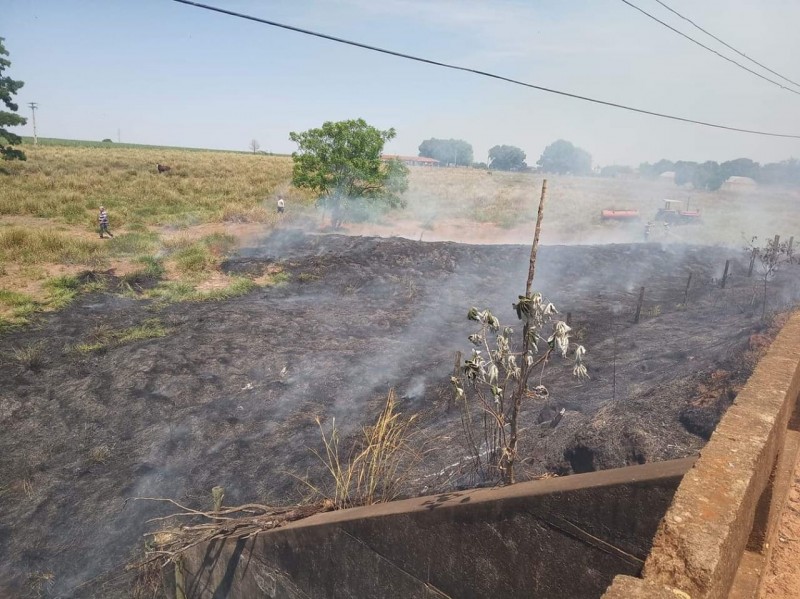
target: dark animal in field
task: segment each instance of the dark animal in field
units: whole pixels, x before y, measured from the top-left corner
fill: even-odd
[[[163,173],[167,172],[171,170],[171,167],[158,163],[157,165],[157,169],[158,173]]]

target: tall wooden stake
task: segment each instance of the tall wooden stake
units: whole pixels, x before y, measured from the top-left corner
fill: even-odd
[[[757,248],[753,248],[749,267],[748,272],[748,278],[752,276],[755,263],[757,255]]]
[[[522,376],[514,391],[512,398],[513,404],[509,421],[509,438],[507,450],[501,459],[501,465],[505,484],[513,484],[515,480],[515,456],[518,439],[518,419],[522,401],[527,389],[527,381],[533,366],[527,365],[527,361],[523,357]],[[542,184],[536,224],[529,264],[529,268],[526,286],[526,296],[530,297],[532,293],[532,283],[535,272],[535,267],[546,195],[547,183],[546,178]],[[530,316],[528,316],[523,327],[523,356],[527,357],[530,347],[529,329],[530,325]],[[542,359],[547,359],[549,352],[544,355]]]
[[[543,180],[538,211],[536,224],[529,264],[529,268],[526,286],[526,295],[530,297],[532,290],[532,282],[534,277],[535,271],[536,256],[537,256],[540,233],[543,216],[543,211],[547,187],[547,179]]]
[[[726,286],[730,263],[730,260],[726,260],[724,271],[721,283],[721,287],[723,290]]]

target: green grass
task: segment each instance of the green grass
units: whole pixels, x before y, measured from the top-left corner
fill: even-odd
[[[258,288],[258,284],[248,278],[234,278],[227,287],[205,291],[197,290],[195,286],[189,283],[180,281],[164,281],[156,287],[145,292],[145,297],[157,300],[161,303],[195,302],[206,301],[220,301],[244,295]]]
[[[235,248],[236,238],[232,235],[221,233],[215,233],[203,237],[195,242],[183,239],[177,239],[165,244],[165,248],[171,255],[177,269],[182,275],[194,276],[214,270],[218,267],[220,259],[228,255]]]
[[[105,289],[105,283],[101,280],[89,280],[83,281],[73,276],[59,276],[46,281],[44,285],[46,296],[44,300],[36,300],[30,295],[0,288],[0,307],[7,307],[10,311],[10,317],[0,318],[0,329],[28,324],[33,316],[37,313],[45,311],[60,310],[68,306],[79,294],[101,291]]]
[[[200,273],[212,270],[215,265],[215,261],[210,249],[203,245],[198,243],[179,250],[173,256],[177,270],[182,274],[187,275],[196,275]]]
[[[314,204],[314,194],[291,187],[292,159],[288,157],[161,147],[42,139],[38,146],[25,145],[28,161],[11,164],[0,188],[0,215],[31,216],[46,218],[72,225],[80,225],[94,233],[98,206],[103,205],[108,209],[112,233],[133,226],[190,225],[211,222],[276,222],[271,199],[280,193],[284,195],[295,214]],[[158,174],[155,163],[168,164],[172,169],[167,173]]]
[[[102,351],[128,343],[143,340],[164,337],[171,331],[157,319],[147,319],[137,326],[118,330],[113,330],[103,327],[95,330],[87,341],[72,346],[67,349],[81,353],[89,353],[97,351]]]
[[[105,262],[105,251],[99,242],[91,241],[83,239],[51,229],[31,229],[18,226],[5,226],[0,228],[0,261],[15,262],[25,264],[56,263],[63,264],[80,264],[92,266],[97,266]]]
[[[5,289],[0,289],[0,307],[8,308],[11,316],[4,318],[0,317],[0,329],[4,329],[13,326],[26,323],[30,317],[39,309],[38,303],[30,296],[26,294]]]
[[[84,148],[133,149],[176,150],[194,152],[221,152],[237,154],[252,154],[252,151],[242,150],[223,150],[207,148],[197,148],[143,144],[109,142],[86,140],[79,140],[55,138],[46,138],[38,137],[38,145],[43,146],[78,147]],[[23,136],[23,145],[34,145],[33,137]],[[276,154],[268,153],[267,155],[285,156],[282,154]]]
[[[116,257],[146,254],[151,253],[159,247],[159,236],[156,232],[146,231],[133,231],[118,235],[111,239],[107,245],[109,255]]]

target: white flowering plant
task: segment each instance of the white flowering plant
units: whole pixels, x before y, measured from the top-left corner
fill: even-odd
[[[581,345],[573,344],[570,339],[571,328],[564,321],[557,319],[558,312],[553,304],[545,301],[540,293],[533,293],[520,298],[513,306],[519,319],[524,322],[521,341],[515,344],[512,327],[504,327],[488,309],[471,308],[467,315],[468,319],[477,323],[479,329],[467,337],[473,347],[471,354],[451,380],[455,398],[462,408],[462,422],[476,468],[484,479],[500,478],[507,484],[515,482],[514,466],[516,459],[520,409],[523,397],[546,400],[550,394],[543,382],[545,369],[553,354],[571,361],[574,376],[587,380],[588,373],[584,360],[586,349]],[[474,429],[472,412],[474,404],[483,414],[483,438],[479,439]],[[539,384],[529,390],[529,380],[534,371],[539,372]]]

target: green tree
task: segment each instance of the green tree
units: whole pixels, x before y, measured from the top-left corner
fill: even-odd
[[[507,171],[517,171],[527,168],[527,164],[525,163],[526,155],[524,151],[517,147],[508,145],[496,145],[489,150],[490,168]]]
[[[760,164],[748,158],[739,158],[734,160],[721,163],[720,168],[726,180],[732,176],[739,176],[751,178],[757,180],[760,174]]]
[[[25,160],[26,156],[22,151],[12,147],[21,143],[21,137],[8,131],[6,127],[24,125],[28,120],[15,114],[18,110],[18,105],[11,99],[25,83],[14,80],[7,76],[3,76],[3,72],[12,64],[8,59],[4,58],[8,53],[3,44],[4,38],[0,37],[0,98],[10,112],[0,110],[0,155],[5,160]]]
[[[396,137],[394,128],[383,131],[369,125],[362,119],[334,122],[325,122],[321,127],[302,132],[291,132],[289,138],[298,144],[298,151],[293,152],[293,185],[308,188],[320,194],[320,204],[331,208],[331,222],[334,227],[339,227],[345,218],[354,212],[369,206],[396,207],[405,205],[400,195],[407,189],[408,169],[398,160],[384,161],[380,158],[385,142]]]
[[[779,185],[800,186],[800,160],[793,158],[777,163],[769,163],[762,166],[757,180],[761,183]]]
[[[463,140],[449,139],[448,140],[432,138],[422,142],[419,147],[419,156],[432,158],[437,160],[444,164],[451,164],[463,166],[470,166],[473,161],[473,149],[470,143]]]
[[[580,174],[587,174],[591,172],[591,156],[587,151],[575,146],[571,142],[564,140],[558,140],[545,148],[545,149],[537,163],[544,172]]]
[[[646,162],[641,164],[639,167],[639,171],[642,176],[650,178],[655,178],[666,172],[675,171],[675,163],[666,159],[662,159],[654,164],[650,164]]]

